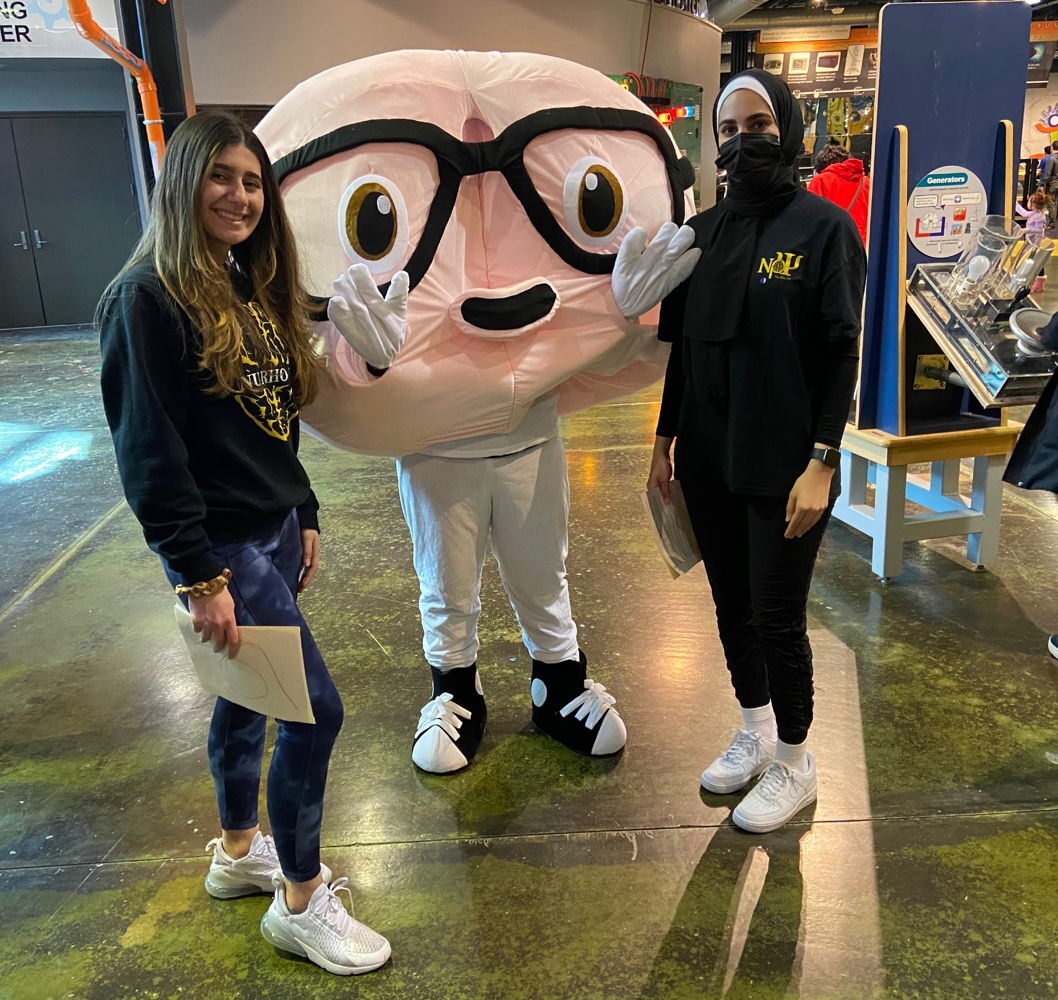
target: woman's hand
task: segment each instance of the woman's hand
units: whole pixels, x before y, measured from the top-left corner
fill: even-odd
[[[673,469],[670,454],[673,439],[659,436],[655,439],[647,485],[648,490],[654,488],[658,489],[663,500],[666,504],[671,503],[670,484],[673,474]]]
[[[227,645],[229,658],[238,654],[240,642],[238,626],[236,622],[234,602],[228,588],[224,587],[214,595],[203,598],[189,597],[189,604],[194,630],[201,635],[201,642],[213,642],[215,651],[222,651]]]
[[[318,530],[310,529],[301,531],[302,543],[302,572],[298,586],[299,594],[308,588],[319,568],[320,550]]]
[[[786,511],[787,528],[784,534],[785,539],[800,538],[815,526],[829,506],[833,470],[821,462],[813,459],[806,470],[796,481],[789,496]]]

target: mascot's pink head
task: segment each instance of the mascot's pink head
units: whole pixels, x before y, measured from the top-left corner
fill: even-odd
[[[528,54],[403,51],[363,59],[320,73],[285,96],[256,129],[273,160],[301,253],[308,290],[320,299],[319,330],[329,362],[319,399],[304,415],[312,430],[341,447],[399,456],[440,441],[511,430],[534,400],[556,388],[564,411],[639,389],[659,377],[666,352],[648,328],[622,318],[609,288],[616,250],[629,229],[642,225],[650,236],[666,221],[682,222],[690,213],[692,172],[652,113],[628,92],[598,72],[558,58]],[[389,372],[376,380],[324,316],[332,281],[353,263],[365,263],[383,290],[399,269],[410,273],[407,340]]]

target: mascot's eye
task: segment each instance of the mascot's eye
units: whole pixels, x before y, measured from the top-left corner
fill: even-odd
[[[583,230],[587,234],[594,237],[608,236],[616,228],[623,212],[623,193],[619,181],[607,167],[597,164],[585,173],[579,187],[578,198],[578,219]]]
[[[380,260],[394,248],[398,233],[397,209],[394,198],[382,183],[368,182],[355,189],[345,207],[345,234],[353,250],[366,260]]]
[[[408,226],[406,206],[399,188],[391,181],[379,175],[366,175],[355,180],[347,187],[341,200],[338,219],[340,236],[347,253],[352,259],[365,262],[374,272],[382,272],[400,263],[407,246]]]
[[[358,254],[366,259],[376,261],[386,256],[395,244],[398,228],[393,198],[382,184],[368,183],[360,186],[353,193],[346,207],[345,216],[345,227],[347,238]]]
[[[626,214],[624,189],[614,169],[602,160],[589,157],[578,161],[568,172],[564,188],[564,200],[568,226],[577,237],[593,245],[606,245]]]

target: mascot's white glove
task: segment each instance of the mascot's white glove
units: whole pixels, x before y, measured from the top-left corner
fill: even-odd
[[[648,245],[643,227],[635,227],[626,235],[619,248],[612,277],[612,292],[621,314],[631,320],[651,309],[689,276],[701,255],[701,249],[691,248],[695,238],[694,231],[687,225],[679,227],[673,221],[663,224]]]
[[[327,313],[329,319],[352,348],[374,369],[388,369],[404,343],[406,332],[409,279],[407,272],[401,270],[393,278],[385,298],[380,293],[373,277],[365,264],[359,263],[353,265],[333,282],[335,293],[328,302]]]

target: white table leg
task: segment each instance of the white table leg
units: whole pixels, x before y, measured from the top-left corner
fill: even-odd
[[[907,475],[907,466],[874,466],[876,480],[875,509],[876,530],[872,550],[872,571],[884,581],[899,575],[902,568],[902,554],[905,517],[905,506]]]
[[[1002,455],[975,457],[973,466],[972,508],[985,514],[983,531],[967,535],[967,560],[979,568],[983,568],[994,563],[998,557],[1000,524],[1002,508],[1002,478],[1008,456]]]
[[[847,451],[842,451],[842,464],[843,490],[849,505],[866,505],[868,480],[868,461],[864,458]]]
[[[943,496],[953,496],[959,494],[960,460],[948,460],[931,462],[931,479],[930,484],[931,492]]]

